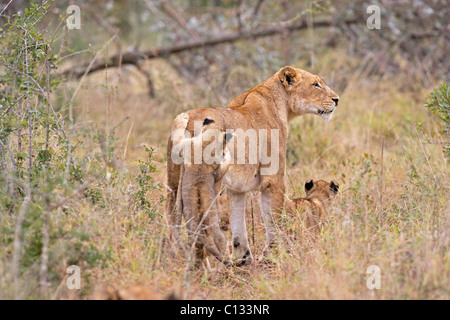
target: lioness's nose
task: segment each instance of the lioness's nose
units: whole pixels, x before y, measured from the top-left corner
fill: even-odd
[[[335,103],[336,107],[338,105],[339,99],[340,98],[332,98],[332,99]]]

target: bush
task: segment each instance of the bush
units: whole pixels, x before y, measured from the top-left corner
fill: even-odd
[[[450,157],[450,87],[444,83],[438,88],[433,91],[430,95],[425,105],[429,110],[435,114],[439,115],[444,124],[443,132],[447,137],[446,143],[444,147],[444,151],[447,157]]]
[[[52,34],[46,29],[40,29],[40,22],[48,13],[50,6],[49,0],[38,4],[32,4],[21,15],[15,14],[0,31],[0,58],[2,62],[0,73],[0,207],[2,214],[0,221],[0,266],[12,264],[12,268],[0,269],[0,276],[13,279],[13,290],[0,289],[0,298],[25,298],[36,289],[32,286],[38,285],[41,298],[49,297],[49,289],[60,284],[68,265],[75,264],[87,269],[96,266],[103,266],[109,258],[109,248],[86,240],[96,237],[97,229],[93,221],[81,219],[71,203],[71,198],[82,194],[89,180],[101,177],[103,171],[85,166],[84,157],[76,153],[76,146],[72,146],[73,140],[61,115],[56,113],[50,95],[59,85],[59,80],[52,73],[57,67],[57,58],[53,48],[55,39],[45,38],[43,34]],[[90,273],[84,272],[86,280]]]

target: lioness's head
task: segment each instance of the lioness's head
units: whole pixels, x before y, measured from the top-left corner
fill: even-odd
[[[322,180],[315,181],[312,179],[305,183],[306,199],[316,198],[323,202],[327,202],[331,200],[335,197],[338,192],[339,188],[339,184],[334,181],[329,182]]]
[[[338,104],[339,100],[339,96],[327,86],[323,80],[318,76],[307,71],[289,66],[287,66],[279,70],[278,77],[287,92],[289,96],[288,106],[289,110],[289,120],[296,116],[310,113],[319,115],[323,119],[327,121],[331,119],[332,115]]]

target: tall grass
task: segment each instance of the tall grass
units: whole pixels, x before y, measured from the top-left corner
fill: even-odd
[[[244,268],[226,269],[210,257],[208,267],[193,271],[186,270],[186,260],[181,256],[172,258],[166,248],[168,227],[163,211],[164,197],[166,143],[173,118],[179,112],[196,107],[223,106],[234,97],[272,75],[281,65],[264,64],[263,70],[243,63],[230,68],[230,72],[216,71],[194,83],[181,76],[170,64],[162,60],[145,63],[144,68],[151,70],[157,98],[149,98],[145,79],[133,69],[125,67],[94,74],[79,82],[55,87],[52,98],[57,109],[52,117],[52,132],[56,132],[56,125],[70,118],[72,136],[59,145],[55,143],[51,160],[38,152],[45,139],[46,126],[33,119],[36,143],[29,157],[46,175],[36,176],[35,194],[24,210],[23,248],[20,252],[18,286],[12,286],[11,264],[14,254],[14,229],[24,198],[20,186],[0,186],[0,298],[27,298],[70,299],[90,297],[96,287],[106,284],[117,288],[135,284],[152,285],[162,293],[183,292],[183,297],[195,299],[238,299],[355,298],[386,299],[449,298],[450,266],[448,257],[449,241],[449,169],[439,136],[442,124],[423,105],[431,88],[422,88],[399,75],[368,77],[357,58],[347,57],[341,50],[317,53],[314,72],[322,74],[330,86],[340,93],[341,101],[332,121],[326,124],[314,116],[304,116],[291,122],[288,146],[288,195],[303,196],[303,183],[309,178],[333,180],[340,182],[340,191],[329,212],[329,221],[315,244],[300,241],[303,232],[300,217],[284,217],[278,236],[281,240],[270,256]],[[43,293],[38,291],[43,241],[41,232],[44,215],[49,216],[48,263],[48,289]],[[258,260],[264,248],[264,229],[258,207],[253,200],[255,217],[255,241],[250,247]],[[67,266],[79,264],[82,274],[82,289],[73,291],[65,286]],[[369,290],[367,267],[377,265],[381,271],[381,290]],[[293,64],[310,70],[306,61],[297,60]],[[70,184],[65,184],[65,168],[70,168]],[[72,161],[67,161],[67,145],[71,145]],[[2,161],[11,167],[4,148]],[[13,144],[13,135],[1,140]],[[282,231],[287,229],[293,230],[294,237]],[[17,159],[24,160],[26,155],[17,154]],[[40,108],[47,101],[41,97]]]
[[[145,158],[144,144],[159,146],[154,153],[157,172],[150,173],[154,180],[163,184],[165,180],[165,141],[172,119],[165,111],[177,104],[180,111],[191,107],[208,105],[210,88],[200,89],[182,81],[159,89],[176,92],[168,98],[163,92],[156,100],[147,99],[144,88],[140,94],[125,83],[115,92],[110,123],[116,123],[125,116],[139,115],[116,130],[119,140],[114,143],[118,155],[127,146],[127,157],[122,168],[110,180],[96,189],[104,204],[76,204],[87,219],[96,221],[98,235],[95,240],[98,245],[107,246],[111,255],[105,268],[90,268],[92,286],[106,284],[120,287],[135,284],[153,285],[163,294],[180,289],[188,299],[284,299],[309,298],[428,299],[448,299],[449,270],[448,251],[449,237],[448,164],[439,144],[432,141],[439,129],[439,120],[432,116],[423,105],[429,90],[402,90],[402,80],[399,76],[388,81],[374,79],[344,88],[338,110],[331,122],[325,123],[313,116],[306,116],[292,121],[288,146],[288,194],[298,196],[303,195],[302,185],[307,178],[337,180],[342,188],[329,212],[330,223],[325,227],[318,241],[313,245],[299,241],[280,231],[278,236],[283,240],[270,257],[247,268],[227,270],[210,258],[210,267],[185,274],[186,260],[182,257],[172,259],[164,249],[168,232],[167,223],[162,211],[163,189],[155,190],[146,198],[153,204],[154,214],[146,215],[145,208],[134,205],[130,191],[139,187],[135,180],[141,169],[137,160]],[[100,122],[105,111],[108,88],[95,88],[88,84],[78,103],[91,111],[84,115],[84,121]],[[250,245],[257,259],[262,253],[264,242],[264,230],[257,205],[255,205],[255,243]],[[367,289],[367,267],[378,265],[381,271],[381,290]],[[286,217],[280,229],[290,228],[301,234],[299,217]],[[165,79],[176,76],[165,68]],[[71,293],[63,288],[59,293],[62,297]],[[329,70],[332,77],[339,70]]]

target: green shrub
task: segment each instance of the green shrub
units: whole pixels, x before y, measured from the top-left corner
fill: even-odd
[[[160,184],[154,180],[153,173],[157,172],[156,166],[154,163],[154,158],[155,148],[151,147],[144,146],[147,154],[146,161],[139,160],[139,172],[136,178],[138,184],[138,188],[134,195],[135,205],[136,203],[137,208],[143,210],[145,214],[146,214],[153,218],[156,212],[156,209],[150,199],[151,194],[156,190],[160,190]],[[160,202],[162,202],[163,198],[160,198]]]
[[[444,83],[438,88],[433,91],[430,95],[425,105],[429,110],[440,117],[444,124],[443,133],[446,135],[447,139],[446,143],[444,147],[444,151],[447,157],[450,157],[450,87]]]
[[[2,66],[0,70],[0,214],[0,266],[14,265],[10,268],[0,269],[0,277],[14,278],[14,290],[0,287],[0,298],[23,298],[32,296],[38,282],[40,299],[50,297],[50,291],[58,286],[65,275],[65,269],[73,263],[83,268],[83,282],[88,283],[89,268],[105,266],[110,258],[110,247],[92,241],[99,229],[94,220],[83,212],[83,219],[75,206],[81,202],[88,208],[90,194],[82,192],[89,186],[86,182],[103,178],[106,169],[95,166],[86,166],[86,159],[73,144],[78,137],[74,134],[71,138],[67,124],[56,110],[64,111],[61,106],[52,105],[51,92],[56,92],[60,82],[53,72],[57,67],[57,59],[53,49],[55,38],[45,38],[43,34],[54,34],[42,23],[50,9],[50,1],[43,1],[38,4],[31,4],[21,15],[16,14],[0,29],[0,59]],[[76,196],[80,201],[71,201]],[[40,272],[45,264],[45,272]]]

